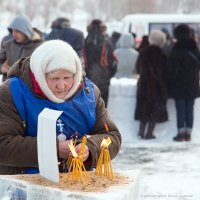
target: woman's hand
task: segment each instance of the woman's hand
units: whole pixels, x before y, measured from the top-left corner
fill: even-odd
[[[70,140],[66,140],[62,141],[59,141],[59,157],[63,159],[67,159],[69,155],[70,151],[68,144],[70,143]]]
[[[83,160],[83,162],[87,160],[89,156],[89,149],[86,144],[85,146]],[[76,147],[75,145],[75,149],[77,153],[78,154],[79,154],[81,146],[82,143],[79,143]]]

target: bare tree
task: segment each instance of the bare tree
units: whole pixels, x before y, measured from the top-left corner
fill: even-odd
[[[198,5],[200,1],[196,0],[176,0],[178,1],[170,0],[122,0],[84,0],[80,1],[68,0],[28,0],[0,0],[0,12],[2,13],[6,11],[11,13],[15,15],[23,14],[28,16],[33,21],[39,18],[43,21],[44,26],[46,27],[56,18],[61,16],[70,18],[73,14],[74,10],[78,8],[79,9],[84,10],[90,15],[90,20],[94,18],[100,18],[103,20],[118,20],[127,14],[142,13],[198,13],[200,9]]]

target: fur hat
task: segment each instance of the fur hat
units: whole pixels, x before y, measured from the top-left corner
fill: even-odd
[[[106,25],[100,20],[99,19],[96,19],[92,20],[92,21],[87,27],[87,31],[90,32],[94,30],[96,30],[102,32],[102,33],[106,31],[107,29]]]
[[[55,21],[54,20],[51,26],[52,29],[62,29],[67,28],[71,26],[70,21],[69,19],[62,17],[57,18]]]
[[[158,30],[154,30],[150,33],[149,38],[149,43],[153,45],[155,45],[161,47],[162,47],[166,40],[166,36],[162,31]]]
[[[21,32],[25,35],[30,39],[32,38],[33,34],[33,28],[32,28],[30,20],[27,17],[23,16],[18,16],[14,18],[10,25],[9,24],[8,30],[12,32],[13,28],[14,29]]]
[[[81,81],[82,77],[82,68],[80,60],[78,56],[71,46],[67,43],[63,41],[59,40],[52,40],[45,42],[41,45],[35,49],[31,56],[30,61],[30,67],[32,72],[42,91],[47,97],[50,100],[56,103],[61,103],[70,98],[76,91]],[[63,69],[68,71],[74,74],[74,82],[72,87],[68,93],[64,98],[65,99],[60,99],[55,96],[49,88],[46,81],[45,74],[52,71],[59,70],[59,69]]]
[[[177,40],[190,39],[192,38],[192,31],[190,27],[188,25],[184,24],[181,24],[177,26],[174,30],[174,36]]]

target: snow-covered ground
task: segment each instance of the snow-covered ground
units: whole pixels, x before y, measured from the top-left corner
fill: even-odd
[[[145,142],[137,141],[135,146],[129,147],[123,147],[117,158],[113,161],[113,165],[115,169],[129,170],[132,169],[142,169],[140,184],[139,200],[148,199],[146,200],[161,199],[166,200],[170,199],[175,200],[200,200],[200,174],[199,170],[200,162],[199,155],[200,157],[200,149],[199,144],[191,143],[181,143],[179,144],[175,143],[169,144],[152,142],[152,141]]]
[[[108,108],[112,117],[117,124],[121,132],[123,141],[121,150],[118,156],[113,161],[113,165],[114,169],[126,170],[135,169],[142,169],[141,176],[140,185],[139,200],[199,200],[200,198],[200,128],[200,99],[197,99],[195,103],[194,128],[192,134],[192,142],[182,142],[180,143],[172,141],[172,137],[176,135],[176,116],[173,99],[169,99],[167,106],[168,106],[168,111],[169,117],[169,121],[158,125],[155,130],[156,140],[142,140],[137,138],[138,124],[133,118],[134,114],[135,104],[136,80],[132,79],[117,79],[113,78],[110,90],[110,96]]]

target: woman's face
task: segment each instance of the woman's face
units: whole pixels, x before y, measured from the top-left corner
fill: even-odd
[[[67,94],[72,87],[74,82],[74,74],[66,70],[64,70],[60,69],[62,70],[57,70],[50,72],[46,74],[46,81],[49,88],[56,97],[60,99],[63,99]]]

